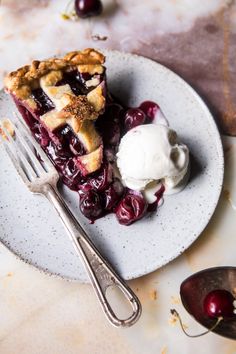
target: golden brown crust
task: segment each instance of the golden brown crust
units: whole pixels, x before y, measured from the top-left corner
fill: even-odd
[[[104,109],[105,105],[105,98],[103,95],[102,87],[100,85],[88,93],[87,98],[88,101],[93,107],[96,112],[99,112]]]
[[[55,131],[54,130],[59,128],[66,124],[66,119],[64,119],[59,116],[59,112],[58,112],[55,110],[45,113],[42,117],[41,115],[41,120],[46,127],[51,131]]]
[[[81,171],[83,176],[85,176],[94,172],[98,170],[101,166],[103,158],[103,147],[101,144],[97,149],[90,153],[86,155],[80,156],[78,157],[76,162],[79,167]]]
[[[102,64],[105,62],[105,58],[103,54],[96,50],[91,48],[87,48],[82,51],[75,51],[68,53],[64,56],[64,60],[70,61],[71,62],[76,65],[83,64]]]
[[[34,60],[31,65],[27,65],[7,75],[5,79],[5,86],[7,90],[13,94],[18,98],[22,100],[26,100],[30,97],[32,88],[37,86],[37,81],[43,76],[53,71],[69,71],[77,68],[81,65],[84,65],[91,69],[94,73],[94,68],[98,67],[97,71],[98,70],[104,70],[103,64],[105,60],[104,55],[94,49],[89,48],[82,51],[77,51],[71,52],[67,54],[62,58],[52,58],[44,61],[40,61]]]
[[[101,165],[103,153],[102,145],[102,140],[95,127],[94,122],[103,111],[105,107],[105,100],[103,86],[100,82],[100,78],[96,76],[88,80],[88,87],[97,86],[86,95],[75,95],[68,84],[56,86],[63,78],[63,73],[75,70],[79,70],[80,74],[87,72],[92,76],[96,74],[102,74],[105,70],[103,64],[106,58],[99,52],[91,48],[78,52],[72,52],[67,54],[61,59],[55,58],[43,61],[33,61],[31,65],[25,66],[10,74],[6,77],[5,82],[6,89],[33,110],[37,108],[37,105],[32,94],[32,90],[40,87],[52,101],[56,108],[39,117],[47,129],[52,132],[66,124],[69,124],[76,135],[85,148],[87,155],[81,157],[81,166],[84,165],[84,169],[89,173],[96,171]]]
[[[69,94],[64,94],[64,99],[65,97],[68,103],[60,112],[60,116],[64,118],[71,118],[71,125],[75,133],[77,133],[80,129],[84,120],[95,120],[98,116],[99,115],[95,110],[92,104],[90,103],[85,95],[74,96]]]
[[[83,65],[78,65],[77,67],[79,72],[82,73],[89,73],[91,75],[98,74],[102,74],[104,70],[104,67],[102,65],[94,64],[81,64]]]
[[[61,70],[52,70],[52,71],[42,77],[42,83],[46,86],[55,86],[61,79],[62,81],[63,74]]]
[[[86,120],[84,120],[80,130],[77,134],[79,141],[81,142],[85,149],[87,153],[89,153],[93,151],[102,143],[102,139],[101,137],[96,130],[94,125],[92,121]]]

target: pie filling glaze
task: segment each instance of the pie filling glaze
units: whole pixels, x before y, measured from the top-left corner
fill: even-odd
[[[60,175],[63,182],[71,189],[79,193],[80,211],[92,221],[111,212],[115,213],[118,220],[121,224],[128,225],[144,216],[148,210],[154,210],[162,196],[164,189],[158,191],[156,203],[148,205],[142,194],[124,187],[117,175],[116,163],[116,155],[121,137],[130,129],[140,124],[150,123],[158,106],[152,102],[145,102],[137,109],[128,109],[118,104],[109,93],[106,86],[106,74],[104,64],[105,58],[101,53],[93,49],[85,49],[84,51],[68,53],[64,58],[58,59],[53,58],[45,61],[34,61],[31,65],[21,68],[7,76],[5,82],[6,89],[12,96],[19,111],[36,139],[54,164]]]

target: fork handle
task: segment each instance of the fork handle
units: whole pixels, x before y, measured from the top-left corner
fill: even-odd
[[[119,327],[128,327],[134,324],[139,318],[141,314],[141,305],[139,300],[133,292],[103,257],[98,250],[89,239],[85,231],[73,215],[61,197],[57,189],[46,183],[44,193],[45,195],[54,206],[71,239],[73,245],[76,251],[81,257],[90,279],[93,287],[105,314],[112,325]],[[113,311],[106,296],[106,290],[111,286],[115,286],[119,287],[123,294],[125,299],[131,306],[133,311],[130,317],[126,319],[119,319]]]

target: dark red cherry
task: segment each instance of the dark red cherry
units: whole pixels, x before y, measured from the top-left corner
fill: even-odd
[[[154,119],[157,112],[160,108],[159,107],[155,102],[149,101],[144,101],[139,107],[146,115],[149,119],[150,122]]]
[[[223,289],[216,289],[207,294],[204,300],[203,305],[205,313],[210,317],[215,318],[219,317],[228,318],[235,316],[234,311],[234,307],[233,303],[235,299],[233,295],[228,291]]]
[[[95,190],[101,191],[106,189],[112,181],[112,168],[110,164],[105,164],[101,169],[100,173],[96,174],[96,176],[92,177],[89,179],[88,179],[86,183],[90,185],[94,191]]]
[[[65,163],[62,169],[63,173],[63,181],[69,188],[73,190],[77,190],[78,188],[78,184],[79,184],[81,179],[81,175],[80,170],[76,167],[72,158]]]
[[[91,189],[92,191],[92,186],[87,183],[85,183],[78,186],[78,192],[81,198],[87,194]]]
[[[129,130],[137,126],[145,123],[146,116],[145,115],[143,111],[138,108],[131,108],[126,111],[124,118],[124,122],[126,130]]]
[[[114,181],[104,193],[105,205],[105,209],[108,210],[112,210],[118,203],[121,197],[124,192],[124,187],[121,182],[117,179],[114,180]]]
[[[147,204],[144,198],[140,193],[140,195],[132,194],[127,194],[120,202],[117,207],[116,212],[116,216],[120,224],[127,225],[129,225],[135,221],[143,217],[146,212],[147,208]]]
[[[223,266],[221,267],[217,267],[205,269],[193,274],[182,282],[180,289],[180,294],[182,302],[186,310],[200,323],[208,329],[208,331],[212,331],[231,339],[236,339],[236,328],[235,324],[236,320],[236,315],[233,317],[234,310],[231,305],[235,306],[234,298],[229,289],[234,289],[236,282],[236,267],[230,266]],[[213,303],[215,305],[214,310],[208,307]],[[212,299],[212,294],[214,295],[215,291],[217,291],[217,296]],[[218,316],[219,312],[218,311],[220,307],[222,315]],[[222,296],[222,288],[224,295]],[[226,317],[229,313],[230,317]],[[220,294],[218,291],[220,288]]]
[[[61,145],[57,146],[55,146],[51,141],[46,148],[46,151],[47,153],[53,161],[56,166],[61,170],[63,169],[65,164],[71,156],[67,153],[69,152],[63,150]]]
[[[102,2],[99,0],[75,0],[75,10],[78,17],[85,18],[99,15],[101,14],[103,9]]]
[[[100,217],[103,213],[103,209],[100,197],[99,197],[98,193],[92,190],[90,190],[82,196],[80,200],[80,209],[84,216],[91,220],[94,220]]]

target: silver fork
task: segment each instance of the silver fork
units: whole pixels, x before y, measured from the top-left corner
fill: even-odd
[[[57,184],[59,176],[51,162],[42,149],[32,136],[30,131],[21,117],[17,115],[17,122],[12,122],[15,133],[14,139],[7,131],[0,122],[0,127],[5,135],[5,140],[0,133],[5,150],[23,181],[32,193],[43,194],[52,204],[56,210],[64,226],[77,253],[81,258],[86,269],[93,287],[104,312],[111,324],[117,327],[128,327],[134,324],[139,318],[141,314],[141,305],[138,298],[104,258],[93,244],[84,230],[69,209],[60,195],[57,189]],[[116,286],[122,291],[124,298],[132,307],[132,315],[126,319],[119,319],[114,312],[106,296],[106,291],[111,286]],[[41,159],[37,158],[32,149],[34,148]]]

